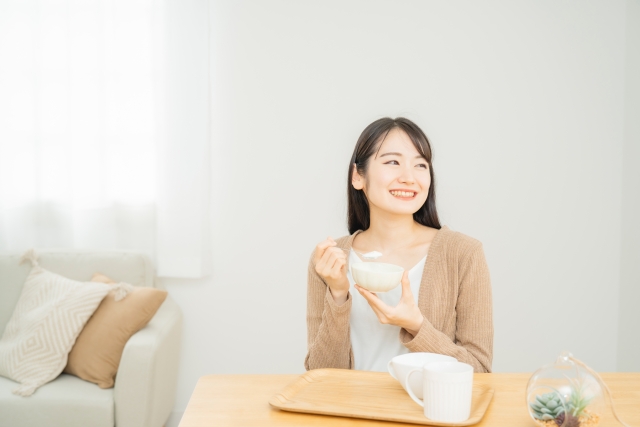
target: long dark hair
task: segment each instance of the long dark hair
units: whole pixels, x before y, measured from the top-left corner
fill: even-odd
[[[403,131],[412,141],[416,149],[428,163],[431,182],[427,199],[421,208],[413,214],[414,221],[420,224],[437,229],[441,227],[436,209],[435,186],[435,178],[432,163],[432,153],[429,141],[424,132],[414,123],[406,118],[400,117],[394,119],[386,117],[375,121],[365,128],[357,142],[349,165],[347,182],[348,190],[348,227],[350,235],[359,230],[367,230],[370,225],[370,213],[368,201],[363,190],[356,190],[352,184],[352,173],[355,166],[359,174],[365,177],[369,160],[378,150],[389,132],[393,129],[397,128]]]

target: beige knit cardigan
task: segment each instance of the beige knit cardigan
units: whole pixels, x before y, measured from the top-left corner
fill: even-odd
[[[493,335],[492,302],[490,277],[481,242],[477,240],[443,226],[436,234],[429,248],[418,295],[418,306],[424,317],[421,328],[415,338],[404,329],[400,329],[399,340],[412,352],[432,352],[451,356],[474,367],[474,372],[491,372],[493,349]],[[338,307],[334,301],[328,287],[316,272],[312,254],[308,270],[307,322],[308,352],[305,359],[305,369],[330,368],[354,369],[354,358],[350,338],[350,317],[352,298],[349,294],[346,302]],[[350,250],[357,232],[336,241],[338,247]]]

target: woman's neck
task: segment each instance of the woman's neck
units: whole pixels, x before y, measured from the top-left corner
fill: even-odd
[[[415,242],[419,236],[419,232],[422,227],[414,221],[413,215],[403,215],[391,214],[387,212],[378,212],[374,209],[370,214],[370,227],[365,231],[367,244],[378,248],[383,252],[397,249],[408,246]]]

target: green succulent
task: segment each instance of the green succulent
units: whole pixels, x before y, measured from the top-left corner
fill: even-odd
[[[534,414],[534,417],[543,421],[554,419],[564,412],[563,404],[560,396],[553,392],[552,392],[535,396],[535,401],[531,402],[530,406]]]
[[[591,401],[593,397],[586,398],[585,393],[586,388],[583,380],[579,377],[580,378],[570,378],[569,380],[571,384],[571,394],[567,402],[567,409],[573,416],[578,417],[584,414],[585,410]]]

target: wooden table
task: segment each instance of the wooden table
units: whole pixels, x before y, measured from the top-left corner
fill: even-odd
[[[407,424],[287,412],[274,409],[268,404],[270,398],[296,379],[299,375],[209,375],[201,378],[198,382],[181,421],[178,427],[199,427],[254,426],[258,427],[279,426],[368,426],[390,427],[394,425],[411,426]],[[494,398],[481,422],[475,425],[481,427],[537,427],[528,414],[524,398],[527,382],[531,374],[497,374],[475,374],[474,380],[491,386],[495,391]],[[618,413],[623,420],[632,427],[640,427],[640,373],[604,373],[602,377],[612,391]],[[601,427],[619,426],[607,404],[607,408],[600,423]]]

